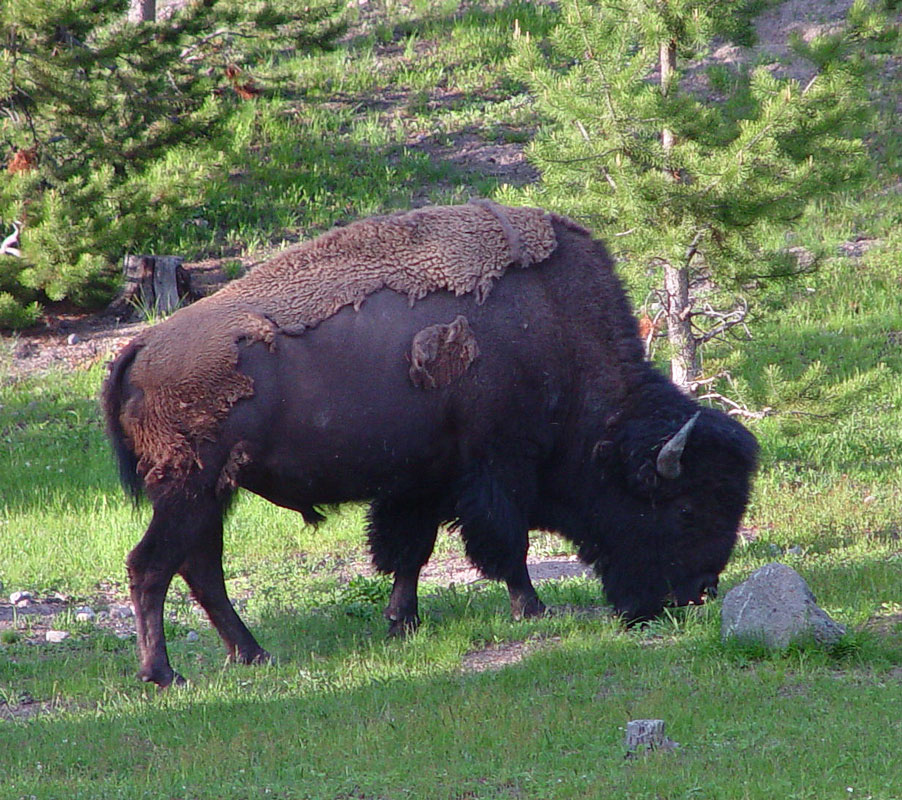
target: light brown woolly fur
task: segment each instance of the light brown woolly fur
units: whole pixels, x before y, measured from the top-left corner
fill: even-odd
[[[430,207],[389,216],[369,218],[331,231],[315,239],[286,249],[212,296],[183,309],[164,322],[142,333],[135,341],[134,359],[127,378],[134,390],[119,413],[119,421],[138,460],[138,471],[148,485],[166,478],[183,478],[197,464],[196,442],[214,437],[219,423],[238,400],[253,395],[253,380],[236,370],[240,340],[262,341],[272,345],[279,330],[298,334],[351,304],[357,309],[369,294],[386,287],[408,296],[412,304],[434,290],[449,290],[458,295],[473,292],[481,304],[495,282],[512,263],[524,268],[548,258],[557,246],[551,215],[540,209],[502,207],[485,200],[465,205]]]

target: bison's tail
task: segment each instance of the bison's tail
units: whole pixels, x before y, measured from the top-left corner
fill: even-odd
[[[101,402],[106,424],[106,430],[117,460],[120,480],[125,490],[137,504],[144,498],[144,483],[138,472],[138,458],[135,452],[130,448],[126,434],[121,425],[120,417],[124,394],[125,374],[141,347],[140,343],[132,342],[123,349],[111,364],[109,372],[102,389]]]

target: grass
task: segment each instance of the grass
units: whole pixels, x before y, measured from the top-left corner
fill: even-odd
[[[183,690],[159,693],[135,681],[134,640],[64,612],[53,623],[71,634],[60,645],[38,642],[32,617],[20,616],[0,634],[0,742],[0,798],[444,798],[462,800],[497,798],[902,798],[897,746],[902,716],[902,561],[899,512],[902,487],[902,349],[889,334],[902,330],[901,196],[892,190],[899,164],[893,137],[884,132],[876,139],[884,177],[871,193],[842,199],[799,222],[793,241],[824,251],[820,269],[798,281],[769,284],[757,297],[750,341],[708,348],[706,371],[728,373],[719,389],[754,410],[771,408],[770,416],[748,422],[762,444],[762,466],[741,542],[722,579],[724,591],[777,558],[800,571],[821,603],[850,633],[832,650],[800,645],[782,654],[720,643],[718,604],[673,613],[645,629],[624,631],[596,609],[605,604],[598,582],[580,577],[548,582],[538,588],[546,603],[578,610],[524,623],[509,620],[505,590],[489,583],[450,587],[428,581],[422,593],[423,628],[404,643],[384,639],[386,580],[359,575],[366,561],[361,507],[344,507],[314,532],[296,516],[248,495],[239,498],[226,527],[226,569],[230,593],[263,645],[279,657],[275,666],[247,668],[224,664],[221,645],[178,581],[170,591],[166,624],[172,661],[192,682]],[[364,24],[334,53],[279,62],[288,80],[281,95],[242,106],[227,139],[177,151],[159,170],[159,185],[197,199],[189,217],[163,234],[171,251],[229,255],[276,246],[359,215],[479,194],[507,195],[496,179],[459,170],[435,155],[462,136],[522,142],[535,124],[527,99],[502,71],[514,22],[539,37],[555,16],[553,6],[485,4],[459,12],[457,3],[383,1],[377,20]],[[7,378],[4,361],[16,342],[4,341],[0,356],[0,578],[4,594],[27,588],[42,598],[60,591],[76,604],[125,599],[123,559],[147,524],[148,510],[131,508],[119,488],[95,403],[103,368]],[[627,760],[622,739],[628,719],[660,717],[680,749]],[[476,674],[461,668],[466,653],[508,643],[528,643],[521,662]],[[878,240],[858,259],[840,255],[837,245],[860,235]],[[551,556],[570,551],[556,536],[536,536],[532,551]],[[461,555],[457,537],[440,535],[436,559]]]

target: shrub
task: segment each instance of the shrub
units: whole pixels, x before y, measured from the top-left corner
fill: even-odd
[[[244,3],[233,0],[196,0],[164,21],[134,24],[126,20],[128,0],[39,0],[0,6],[0,155],[9,177],[0,188],[0,234],[16,219],[21,223],[21,265],[0,269],[0,282],[19,303],[42,299],[68,299],[86,307],[108,299],[118,277],[114,265],[123,253],[146,245],[177,216],[193,193],[202,191],[204,175],[196,174],[163,191],[148,175],[174,149],[215,135],[238,103],[264,93],[248,76],[249,70],[280,51],[327,46],[342,28],[337,19],[340,0],[323,0],[300,9],[286,0]]]

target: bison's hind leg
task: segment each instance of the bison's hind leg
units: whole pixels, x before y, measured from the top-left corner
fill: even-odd
[[[418,613],[418,582],[421,569],[428,560],[434,547],[440,517],[436,503],[431,499],[412,497],[406,493],[377,498],[370,506],[368,517],[368,539],[374,566],[381,572],[394,574],[394,581],[389,603],[383,614],[389,621],[389,636],[402,636],[416,629],[420,621]]]
[[[164,601],[172,578],[193,548],[195,541],[203,536],[203,529],[210,526],[209,511],[202,509],[182,495],[169,494],[155,499],[152,519],[142,539],[127,557],[126,564],[136,621],[138,655],[140,661],[139,678],[164,688],[175,682],[180,684],[184,680],[172,669],[167,654],[163,624]]]
[[[227,595],[222,566],[222,524],[220,516],[217,526],[211,525],[207,532],[207,537],[185,560],[179,570],[197,602],[203,607],[224,643],[229,654],[229,659],[244,664],[266,663],[272,660],[270,654],[261,647],[235,611]]]
[[[247,662],[264,660],[267,656],[238,617],[227,598],[222,570],[222,520],[225,501],[211,490],[186,491],[158,492],[153,499],[153,517],[141,542],[132,550],[127,559],[131,595],[135,610],[140,664],[139,676],[142,680],[155,683],[162,688],[183,680],[171,667],[167,654],[163,626],[164,600],[173,576],[177,571],[184,577],[194,595],[204,608],[223,639],[233,658]]]
[[[464,539],[467,557],[487,578],[505,581],[508,587],[512,615],[516,619],[543,615],[546,609],[533,587],[526,564],[529,544],[527,514],[514,499],[521,497],[524,503],[535,494],[535,480],[525,467],[509,466],[499,471],[506,477],[502,481],[491,468],[481,465],[460,482],[455,510],[455,524]]]

